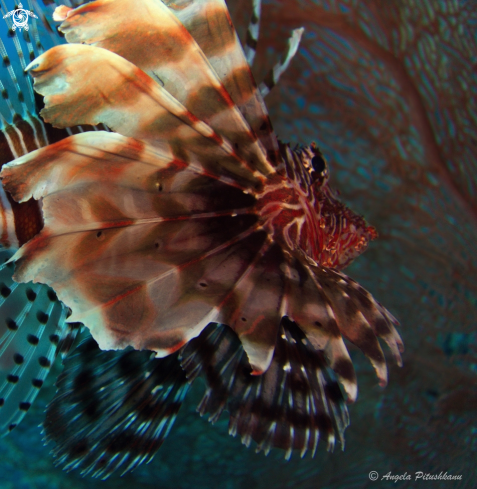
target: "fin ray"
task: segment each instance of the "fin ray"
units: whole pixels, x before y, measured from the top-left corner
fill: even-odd
[[[65,470],[79,469],[83,476],[89,474],[106,480],[114,471],[129,472],[148,459],[152,458],[163,442],[174,422],[188,388],[188,383],[175,354],[163,359],[151,358],[151,352],[128,350],[119,352],[101,351],[94,340],[87,335],[72,354],[66,358],[64,371],[57,381],[58,392],[48,407],[44,426],[46,442],[56,442],[53,452],[57,465],[62,465]]]
[[[166,3],[194,38],[208,59],[224,86],[267,151],[268,158],[274,167],[278,166],[280,160],[277,140],[264,102],[257,87],[232,22],[226,5],[223,0],[210,0],[206,2],[194,0],[180,0]]]
[[[141,3],[141,10],[137,9],[137,5],[129,0],[116,0],[112,2],[98,0],[94,2],[70,11],[60,27],[69,42],[84,43],[109,50],[123,57],[153,78],[181,104],[197,118],[203,121],[223,137],[232,143],[240,155],[247,161],[254,161],[253,165],[266,175],[273,170],[266,160],[266,153],[245,119],[230,97],[200,48],[189,33],[168,7],[161,2],[145,0]],[[140,43],[134,41],[138,35],[141,39]],[[147,45],[147,57],[142,45]]]
[[[308,449],[313,453],[321,433],[327,440],[329,449],[333,448],[335,437],[343,442],[343,433],[349,421],[345,403],[337,383],[321,352],[316,351],[294,323],[284,318],[271,365],[267,371],[259,376],[251,376],[251,369],[239,340],[229,328],[221,325],[211,325],[197,338],[191,341],[181,352],[181,363],[190,381],[202,374],[206,383],[206,392],[198,408],[201,414],[209,413],[211,422],[217,420],[225,408],[230,412],[229,431],[232,435],[239,434],[244,444],[249,445],[252,439],[257,443],[257,451],[263,450],[267,453],[273,447],[284,449],[287,457],[294,449],[304,455]]]

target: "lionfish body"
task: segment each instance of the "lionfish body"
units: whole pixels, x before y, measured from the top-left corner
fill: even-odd
[[[65,360],[65,370],[58,381],[58,393],[48,409],[45,425],[47,439],[57,442],[54,452],[62,466],[105,478],[115,470],[128,471],[152,457],[168,433],[191,382],[201,375],[208,386],[198,410],[215,421],[225,408],[230,414],[230,433],[239,434],[246,445],[256,440],[259,449],[283,448],[289,458],[293,450],[315,452],[320,435],[331,449],[349,423],[344,399],[355,401],[357,390],[355,374],[343,337],[358,345],[370,359],[382,384],[387,383],[386,363],[377,337],[385,339],[399,364],[402,344],[394,326],[396,320],[367,291],[341,272],[376,236],[376,231],[337,199],[329,186],[327,165],[316,145],[294,149],[276,140],[262,97],[271,88],[296,51],[302,30],[294,31],[286,59],[275,67],[269,82],[257,89],[246,60],[254,60],[250,47],[243,53],[223,0],[196,0],[167,3],[145,0],[140,6],[128,0],[99,0],[77,8],[58,7],[53,15],[69,43],[51,48],[26,66],[46,104],[39,117],[26,110],[3,127],[0,137],[2,156],[3,172],[1,244],[6,248],[20,248],[2,271],[6,298],[16,286],[24,289],[30,309],[12,314],[0,304],[0,314],[6,323],[0,359],[25,351],[22,364],[31,365],[35,347],[46,349],[37,363],[44,369],[60,351],[65,357],[81,322],[92,332]],[[26,392],[7,380],[1,417],[9,405],[9,423],[18,419],[18,398]],[[260,2],[256,2],[248,43],[253,45]],[[37,302],[41,292],[51,302]],[[37,393],[28,391],[30,405]]]

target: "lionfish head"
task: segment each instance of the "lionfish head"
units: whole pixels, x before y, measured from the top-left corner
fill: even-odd
[[[296,152],[300,155],[301,162],[311,177],[310,185],[314,187],[315,191],[318,191],[328,183],[329,177],[328,163],[320,149],[314,141],[308,148],[301,148]]]
[[[368,224],[364,218],[353,211],[338,199],[338,193],[331,188],[329,181],[330,174],[327,161],[316,143],[309,146],[290,148],[289,144],[281,144],[282,165],[287,177],[286,186],[287,204],[291,205],[291,195],[295,195],[294,205],[301,209],[290,215],[286,215],[286,205],[281,213],[281,225],[277,226],[281,231],[274,233],[274,239],[278,240],[285,234],[285,241],[291,249],[298,248],[317,264],[324,267],[341,270],[351,264],[353,260],[365,251],[370,241],[378,237],[376,229]],[[261,195],[262,206],[270,205],[270,198],[265,199]],[[268,188],[262,193],[267,195]],[[289,190],[290,185],[294,191]]]
[[[339,193],[333,190],[329,183],[329,177],[328,164],[323,154],[316,144],[312,143],[310,147],[313,155],[311,159],[304,154],[303,163],[310,173],[313,182],[312,187],[319,205],[320,215],[320,226],[324,231],[325,236],[322,253],[318,261],[323,265],[332,268],[343,269],[350,265],[352,261],[366,250],[370,241],[379,237],[376,229],[368,224],[365,219],[337,199]]]
[[[375,228],[367,223],[365,219],[360,215],[354,212],[337,199],[332,189],[328,185],[323,188],[320,196],[321,210],[321,225],[324,232],[324,241],[323,250],[320,257],[320,263],[324,266],[341,270],[351,264],[353,260],[363,253],[367,248],[370,241],[377,238],[378,234]]]

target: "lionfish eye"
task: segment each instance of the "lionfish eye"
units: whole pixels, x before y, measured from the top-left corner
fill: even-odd
[[[319,174],[323,173],[326,168],[326,163],[324,159],[320,154],[317,154],[312,158],[311,163],[314,171],[318,173]]]

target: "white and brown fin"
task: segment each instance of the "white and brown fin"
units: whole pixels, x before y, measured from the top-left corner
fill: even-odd
[[[207,124],[200,120],[154,80],[127,60],[105,49],[79,44],[56,46],[27,66],[35,79],[34,88],[44,96],[45,108],[40,112],[45,121],[57,127],[69,127],[74,125],[103,123],[120,134],[142,140],[161,148],[172,156],[208,166],[210,171],[246,180],[251,187],[259,185],[272,168],[265,160],[260,161],[256,158],[244,159],[228,139],[220,135]],[[109,87],[105,93],[104,86]]]
[[[0,127],[0,167],[30,152],[61,140],[72,134],[99,129],[87,126],[62,129],[55,128],[51,125],[46,123],[36,115],[29,113],[24,117],[15,112],[11,118],[11,123],[7,123],[5,119]],[[16,249],[37,234],[43,228],[43,219],[39,203],[33,199],[20,204],[13,199],[10,194],[5,192],[3,188],[0,188],[0,247]]]
[[[247,29],[245,42],[243,48],[245,57],[250,67],[253,65],[256,53],[259,36],[260,25],[261,11],[261,0],[253,0],[252,5],[252,15]]]
[[[376,337],[385,341],[392,353],[397,365],[402,367],[402,361],[401,354],[404,350],[404,346],[399,334],[396,329],[399,323],[390,312],[374,299],[372,295],[355,281],[341,272],[333,270],[334,271],[327,271],[327,287],[330,291],[327,294],[334,308],[339,309],[339,302],[342,306],[340,310],[345,312],[345,322],[347,326],[342,328],[344,337],[349,337],[345,330],[348,328],[353,328],[353,324],[357,321],[362,324],[361,328],[367,330],[368,325]],[[348,338],[348,339],[361,348],[373,363],[373,356],[367,353],[365,346]],[[336,291],[341,290],[341,294],[337,296]],[[370,333],[366,333],[362,336],[372,336]],[[339,297],[334,301],[333,297]],[[370,342],[374,344],[374,339]],[[385,378],[383,382],[385,385]]]
[[[305,28],[299,28],[292,31],[292,34],[288,41],[287,50],[280,61],[269,71],[259,86],[259,90],[262,97],[266,97],[268,94],[278,82],[283,73],[287,70],[293,58],[296,54]]]
[[[364,249],[347,240],[351,255],[341,254],[327,241],[350,236],[367,243],[372,233],[362,217],[354,236],[343,223],[352,213],[333,201],[325,185],[327,174],[318,180],[311,169],[317,154],[313,146],[306,150],[307,167],[300,152],[283,147],[281,156],[266,112],[222,0],[174,2],[159,6],[149,1],[145,4],[169,25],[167,32],[184,44],[187,54],[201,60],[200,88],[174,85],[185,77],[182,56],[173,50],[169,59],[158,42],[156,53],[164,54],[164,68],[136,54],[133,36],[120,36],[110,21],[114,16],[127,34],[132,22],[112,5],[131,6],[133,2],[100,0],[77,10],[57,10],[67,36],[96,45],[73,44],[55,47],[28,65],[38,91],[45,95],[44,118],[59,127],[104,123],[121,134],[101,132],[79,134],[23,156],[2,169],[3,185],[17,202],[41,199],[45,227],[16,253],[16,280],[41,282],[53,286],[60,299],[74,311],[71,320],[85,322],[102,349],[119,349],[128,346],[153,350],[161,356],[174,355],[212,323],[226,323],[236,334],[237,347],[217,346],[232,353],[230,365],[220,356],[215,359],[220,370],[248,361],[247,377],[229,376],[231,396],[236,388],[246,401],[234,410],[232,427],[248,442],[255,437],[260,447],[280,446],[286,450],[313,451],[320,431],[330,444],[341,436],[347,421],[330,367],[351,402],[357,397],[356,377],[343,337],[355,342],[371,360],[383,385],[386,380],[386,366],[378,338],[386,340],[399,363],[402,344],[394,328],[395,319],[362,288],[332,268],[344,267]],[[288,434],[274,431],[273,419],[257,412],[264,382],[292,387],[296,375],[307,385],[306,394],[292,390],[280,402],[266,398],[268,403],[279,407],[281,427],[288,427]],[[332,424],[316,422],[308,433],[299,420],[292,425],[281,421],[296,404],[307,414],[327,412]],[[100,473],[96,461],[71,456],[65,463]],[[204,93],[220,95],[216,109],[194,99]],[[203,403],[215,416],[228,402],[219,397],[221,409],[209,405],[217,394],[210,393]],[[330,393],[321,395],[318,411],[306,408],[325,385]],[[267,436],[254,431],[255,422],[267,428]],[[255,397],[256,403],[249,406],[246,394]],[[310,354],[316,365],[304,364]],[[112,468],[119,456],[105,465]],[[286,324],[285,315],[297,324]],[[140,67],[115,53],[120,52]],[[223,117],[227,127],[217,123]]]
[[[85,322],[102,348],[123,348],[129,344],[138,349],[151,349],[164,356],[179,348],[213,321],[227,322],[236,329],[243,340],[257,373],[265,370],[270,360],[280,319],[280,306],[283,286],[276,265],[280,247],[271,244],[252,211],[254,197],[238,188],[236,183],[228,183],[201,168],[166,156],[158,149],[113,133],[92,132],[77,135],[27,155],[4,168],[3,183],[18,201],[41,197],[46,227],[17,253],[16,280],[35,280],[53,285],[61,300],[73,309],[72,320]],[[259,298],[269,304],[271,315],[260,313]],[[268,269],[275,280],[265,285],[263,274]]]
[[[277,139],[273,131],[271,122],[264,102],[257,87],[248,63],[237,35],[224,0],[211,0],[205,1],[189,0],[165,2],[193,37],[207,58],[232,99],[240,110],[267,152],[268,159],[274,167],[278,166],[280,160]]]
[[[201,415],[209,414],[209,420],[215,422],[225,409],[230,412],[229,431],[234,437],[237,433],[248,447],[253,439],[257,444],[257,451],[263,450],[267,455],[271,448],[285,449],[285,457],[289,458],[295,449],[302,457],[309,451],[314,456],[320,438],[324,440],[330,451],[338,440],[344,448],[344,431],[349,422],[347,408],[338,383],[322,352],[315,350],[294,322],[284,318],[281,324],[273,359],[267,371],[260,376],[251,376],[251,368],[240,341],[233,331],[223,325],[209,325],[198,338],[191,341],[181,352],[181,363],[190,381],[201,375],[206,383],[206,392],[198,408]]]
[[[206,57],[189,32],[169,8],[161,2],[150,0],[143,0],[140,6],[129,0],[116,0],[112,2],[104,0],[98,0],[68,12],[67,16],[60,28],[69,43],[82,43],[106,49],[125,58],[152,78],[191,114],[208,125],[231,143],[239,155],[266,175],[272,170],[266,159],[266,152],[226,89],[223,85]],[[130,42],[135,37],[140,37],[140,42]],[[102,69],[97,78],[102,79]]]
[[[323,289],[320,278],[327,278],[324,273],[318,278],[308,265],[297,258],[292,258],[283,266],[287,279],[287,296],[285,314],[291,319],[296,322],[316,350],[324,352],[332,368],[336,374],[347,395],[348,402],[355,402],[357,395],[357,380],[353,365],[347,349],[344,343],[341,331],[332,306]]]
[[[25,119],[16,114],[11,124],[5,124],[0,131],[0,167],[16,158],[68,136],[67,131],[54,128],[35,115],[29,114]],[[0,187],[0,244],[2,248],[10,249],[16,249],[37,234],[43,228],[43,219],[39,203],[33,199],[20,203],[16,202],[4,189]],[[76,127],[73,131],[78,132]]]
[[[17,426],[28,411],[39,392],[57,355],[64,355],[69,351],[80,325],[66,323],[68,311],[59,301],[53,290],[42,284],[18,284],[12,280],[13,271],[15,264],[7,261],[12,255],[12,251],[0,250],[0,258],[2,265],[0,269],[0,435],[6,435]]]
[[[55,464],[68,471],[78,469],[81,474],[106,479],[116,470],[123,474],[152,459],[171,429],[188,389],[189,384],[177,358],[177,353],[162,359],[154,359],[152,352],[128,350],[116,352],[100,350],[96,342],[88,335],[66,359],[64,370],[57,382],[58,393],[48,407],[44,424],[45,440],[56,444],[52,452],[56,459]]]
[[[388,345],[397,363],[401,365],[402,342],[395,328],[398,323],[393,316],[374,299],[371,294],[343,273],[314,264],[298,257],[291,257],[286,265],[287,285],[287,305],[284,313],[296,322],[316,349],[323,350],[345,391],[349,402],[353,402],[357,396],[357,381],[353,366],[343,339],[347,339],[357,346],[368,357],[375,369],[381,385],[387,385],[387,369],[384,354],[377,338],[382,338]]]
[[[253,194],[244,192],[237,184],[206,172],[203,168],[164,155],[159,149],[117,134],[91,132],[77,135],[27,155],[6,166],[2,172],[3,184],[16,200],[42,199],[46,227],[15,255],[17,266],[16,278],[21,281],[37,280],[53,287],[62,301],[73,309],[72,320],[86,323],[102,348],[123,348],[130,345],[138,349],[151,349],[163,356],[176,350],[203,330],[211,321],[227,324],[239,335],[256,375],[264,372],[270,363],[281,318],[286,314],[296,322],[316,349],[324,350],[351,400],[356,398],[356,379],[342,336],[357,344],[371,360],[382,383],[386,382],[385,360],[376,335],[391,343],[395,356],[401,346],[391,318],[364,289],[356,289],[343,276],[306,260],[303,253],[293,257],[270,238],[260,225]],[[347,294],[353,297],[343,309]]]

